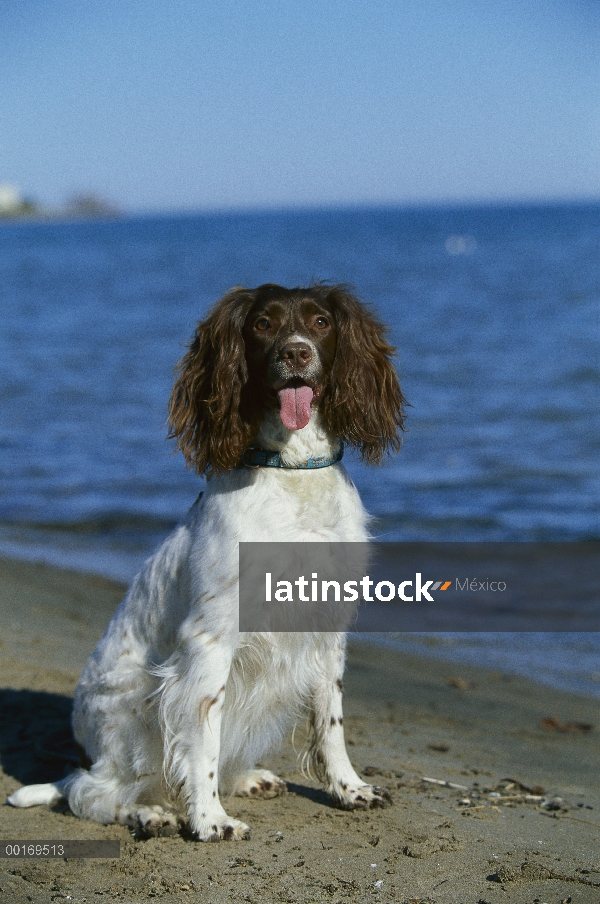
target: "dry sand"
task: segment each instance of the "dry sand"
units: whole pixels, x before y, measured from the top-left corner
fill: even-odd
[[[401,902],[553,904],[600,904],[600,722],[597,703],[503,674],[352,644],[346,676],[345,721],[349,754],[358,771],[391,790],[395,803],[390,809],[348,813],[334,809],[318,785],[299,772],[297,755],[291,744],[264,763],[288,780],[288,795],[269,801],[226,800],[227,812],[251,824],[252,839],[240,843],[198,844],[180,837],[136,841],[126,828],[77,820],[62,808],[3,809],[2,840],[118,839],[120,859],[0,859],[0,900],[11,902],[136,902],[160,899],[164,902]],[[22,784],[60,778],[74,756],[69,727],[71,698],[78,676],[124,589],[104,580],[39,566],[0,560],[0,794],[3,798]],[[424,776],[450,784],[424,782]],[[296,734],[296,748],[301,749],[301,732]]]

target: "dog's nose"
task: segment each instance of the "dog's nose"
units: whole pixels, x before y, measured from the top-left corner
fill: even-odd
[[[313,353],[310,347],[306,344],[302,342],[290,342],[283,347],[280,353],[281,360],[291,367],[298,369],[304,368],[309,364],[313,357]]]

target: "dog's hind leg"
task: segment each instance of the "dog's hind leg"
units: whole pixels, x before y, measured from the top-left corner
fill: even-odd
[[[90,771],[78,770],[64,780],[62,791],[74,815],[104,824],[116,823],[128,826],[144,837],[176,834],[182,823],[177,813],[167,808],[164,789],[158,787],[152,776],[136,781],[125,781],[117,776],[113,766],[101,762],[94,765]]]

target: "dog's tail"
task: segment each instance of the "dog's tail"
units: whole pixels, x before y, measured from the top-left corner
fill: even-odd
[[[60,781],[55,783],[37,784],[25,786],[19,789],[7,797],[7,803],[13,807],[26,808],[38,805],[51,806],[66,798],[63,789],[63,782]]]

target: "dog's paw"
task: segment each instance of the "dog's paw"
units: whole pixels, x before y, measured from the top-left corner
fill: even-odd
[[[176,814],[165,810],[161,806],[156,805],[151,807],[147,806],[141,806],[133,808],[123,808],[118,812],[116,821],[133,829],[136,835],[142,838],[174,836],[180,830],[181,822]]]
[[[237,796],[267,799],[279,796],[287,792],[287,785],[283,780],[273,773],[265,769],[256,769],[238,776],[235,780],[233,794]]]
[[[226,816],[224,818],[220,818],[209,823],[205,823],[193,833],[194,838],[199,841],[207,842],[232,841],[238,841],[248,839],[250,835],[250,828],[244,823],[240,821]]]
[[[390,792],[384,788],[367,784],[354,786],[341,782],[329,791],[333,802],[336,807],[347,810],[377,808],[384,808],[390,806],[393,802]]]

